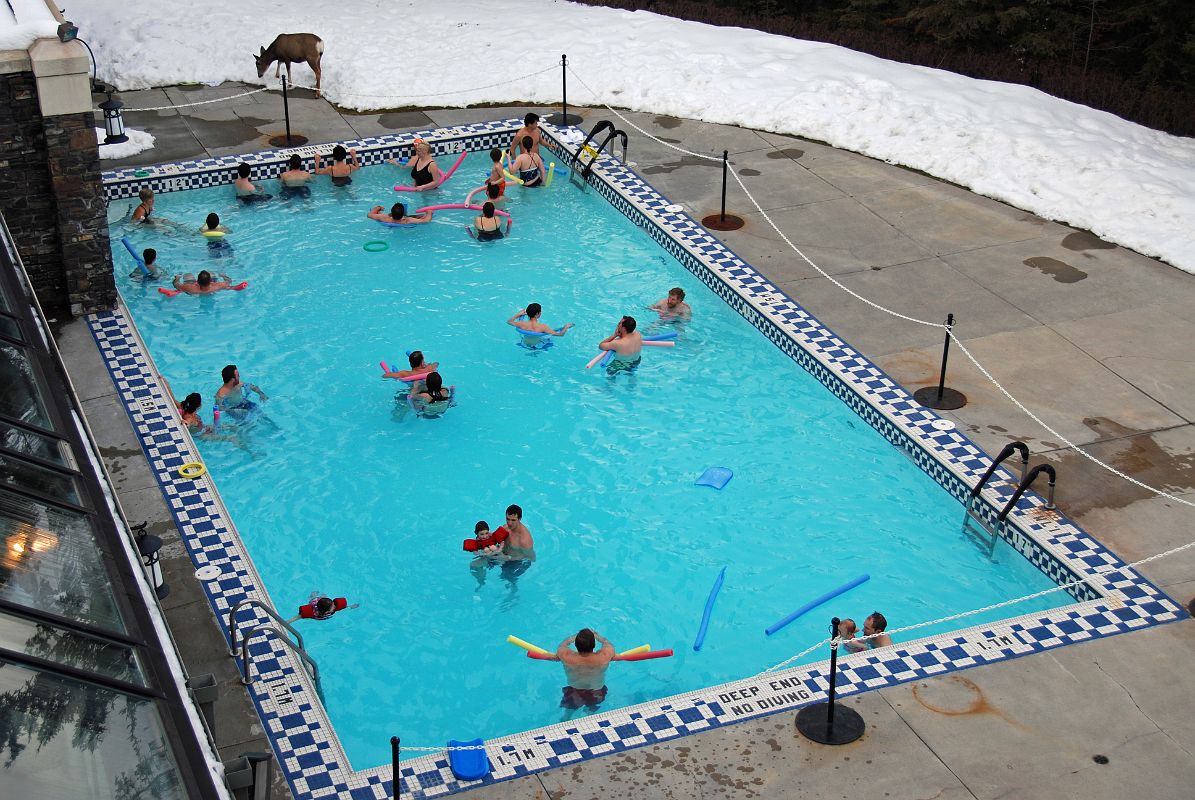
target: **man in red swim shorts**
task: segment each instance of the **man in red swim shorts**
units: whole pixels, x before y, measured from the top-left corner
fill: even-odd
[[[614,646],[605,638],[588,628],[582,628],[575,637],[569,637],[559,645],[556,654],[562,663],[569,685],[562,688],[563,695],[559,705],[566,710],[565,719],[571,718],[571,712],[583,708],[593,712],[606,698],[605,676],[609,664],[616,653]],[[596,642],[600,642],[603,647],[595,652]],[[569,646],[574,644],[576,648],[575,653]]]

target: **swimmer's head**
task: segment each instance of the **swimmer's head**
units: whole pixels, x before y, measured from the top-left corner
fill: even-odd
[[[505,514],[508,522],[522,520],[523,512],[520,506],[513,504],[507,507]]]
[[[195,413],[201,406],[201,394],[194,392],[186,396],[180,405],[183,411],[188,414]]]
[[[390,211],[390,215],[392,219],[399,220],[405,216],[405,207],[403,203],[397,202],[392,207]]]
[[[289,169],[294,170],[298,170],[302,168],[302,164],[301,157],[297,154],[293,154],[289,157],[288,164]]]
[[[154,198],[154,191],[147,187],[139,190],[138,195],[139,199],[144,202],[148,202]]]
[[[316,617],[321,617],[331,615],[335,610],[335,603],[333,599],[325,596],[318,598],[315,604]]]
[[[475,536],[480,539],[489,538],[490,534],[490,529],[488,523],[483,520],[477,522],[475,525]]]
[[[425,384],[429,394],[436,395],[439,393],[443,386],[442,377],[438,372],[430,372],[425,379]]]
[[[578,653],[588,654],[594,652],[596,642],[594,633],[591,629],[583,628],[578,633],[575,638],[574,642]]]
[[[625,332],[628,333],[634,332],[637,326],[636,320],[632,317],[628,316],[624,316],[620,321],[620,325]]]
[[[841,636],[853,636],[857,630],[857,626],[853,619],[845,618],[840,621],[838,635]]]
[[[147,267],[152,265],[156,262],[157,253],[154,248],[146,248],[143,252],[143,261]]]
[[[877,611],[868,616],[865,620],[864,625],[864,631],[865,635],[869,635],[884,632],[887,624],[886,619],[881,613]]]
[[[534,319],[540,315],[542,311],[541,305],[537,303],[531,303],[526,308],[526,313],[529,318]]]
[[[675,287],[669,290],[667,301],[670,306],[674,306],[685,300],[685,293],[683,289],[679,287]]]
[[[493,218],[495,214],[495,205],[491,202],[488,201],[483,205],[482,210],[483,216],[486,218]]]
[[[503,151],[499,148],[492,148],[489,154],[492,161],[496,163],[501,162],[503,155]]]
[[[486,195],[492,200],[496,199],[500,196],[502,189],[498,184],[488,184],[486,187]]]
[[[220,226],[220,219],[217,213],[213,212],[208,214],[205,221],[206,227],[210,230],[214,230]]]
[[[199,272],[196,281],[201,288],[206,288],[212,283],[212,276],[210,272],[205,270]]]
[[[224,367],[221,372],[222,380],[227,384],[237,377],[238,369],[236,365],[230,364]]]
[[[534,113],[527,113],[524,119],[526,127],[530,127],[534,126],[538,124],[540,118],[538,114]]]
[[[238,165],[237,170],[238,176],[241,178],[248,178],[250,175],[250,168],[248,164],[242,162]]]
[[[524,135],[521,141],[523,147],[525,151],[530,151],[534,146],[534,141],[531,136]]]
[[[416,153],[423,154],[429,154],[431,149],[429,144],[423,138],[416,138],[413,142],[413,149]]]
[[[332,156],[335,161],[341,162],[345,160],[347,156],[347,151],[343,146],[338,144],[333,149]]]
[[[424,361],[424,354],[418,350],[414,350],[408,354],[408,358],[411,369],[415,369],[423,365]]]

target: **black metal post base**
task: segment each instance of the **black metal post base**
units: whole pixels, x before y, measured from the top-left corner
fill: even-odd
[[[801,709],[796,716],[796,730],[810,740],[821,744],[838,745],[847,744],[855,741],[863,735],[865,728],[865,723],[861,715],[853,709],[839,704],[835,704],[832,729],[828,724],[829,703],[821,703]]]
[[[289,137],[283,133],[269,138],[269,144],[274,147],[297,147],[302,146],[308,143],[308,138],[299,134],[291,134]]]
[[[963,393],[950,388],[943,388],[939,398],[939,389],[934,385],[916,390],[913,395],[915,400],[924,407],[937,410],[952,410],[960,408],[966,405],[967,399]]]
[[[584,119],[579,115],[570,113],[556,112],[546,117],[544,121],[556,126],[575,126],[580,124]]]
[[[708,229],[719,231],[733,231],[738,230],[745,225],[745,221],[740,217],[730,214],[723,215],[716,213],[702,218],[701,224]]]

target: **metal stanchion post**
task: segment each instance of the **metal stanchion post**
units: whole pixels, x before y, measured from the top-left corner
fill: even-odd
[[[726,201],[728,166],[728,151],[724,149],[722,157],[722,174],[721,207],[719,215],[710,215],[702,219],[702,225],[713,230],[726,231],[739,230],[745,223],[742,219],[734,215],[726,215]]]
[[[837,745],[846,744],[857,740],[864,734],[865,722],[859,713],[851,708],[845,707],[835,710],[838,636],[839,618],[833,617],[830,624],[831,646],[831,655],[828,680],[829,684],[827,702],[815,704],[801,709],[796,716],[796,729],[807,738],[818,743]]]
[[[951,335],[955,318],[951,312],[946,319],[946,330],[940,374],[940,378],[937,387],[923,387],[914,392],[914,399],[924,407],[939,410],[951,410],[963,407],[967,402],[966,395],[956,390],[945,387],[945,381]]]
[[[400,786],[401,772],[399,763],[400,759],[400,739],[396,736],[391,737],[392,759],[392,796],[393,800],[398,800],[400,793]]]
[[[292,135],[289,116],[288,85],[287,76],[281,76],[283,101],[284,105],[285,136],[274,136],[269,139],[269,143],[273,146],[278,147],[286,147],[299,146],[307,143],[308,138],[297,134]]]
[[[561,57],[562,75],[562,113],[549,115],[546,119],[547,122],[557,126],[574,126],[579,124],[583,119],[578,115],[568,113],[567,98],[567,55],[563,53]]]

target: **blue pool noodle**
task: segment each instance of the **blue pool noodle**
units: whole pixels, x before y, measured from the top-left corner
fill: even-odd
[[[644,341],[660,341],[676,339],[679,331],[673,330],[663,332],[647,335],[642,337]]]
[[[715,581],[708,597],[704,610],[698,633],[693,646],[694,651],[700,651],[703,645],[712,613],[716,598],[723,584],[726,569],[724,565]]]
[[[870,576],[865,573],[835,589],[830,591],[807,603],[766,629],[766,635],[770,636],[778,631],[809,611],[869,580]]]
[[[121,238],[121,241],[139,267],[146,276],[150,275],[149,271],[140,255],[138,255],[126,236]]]

